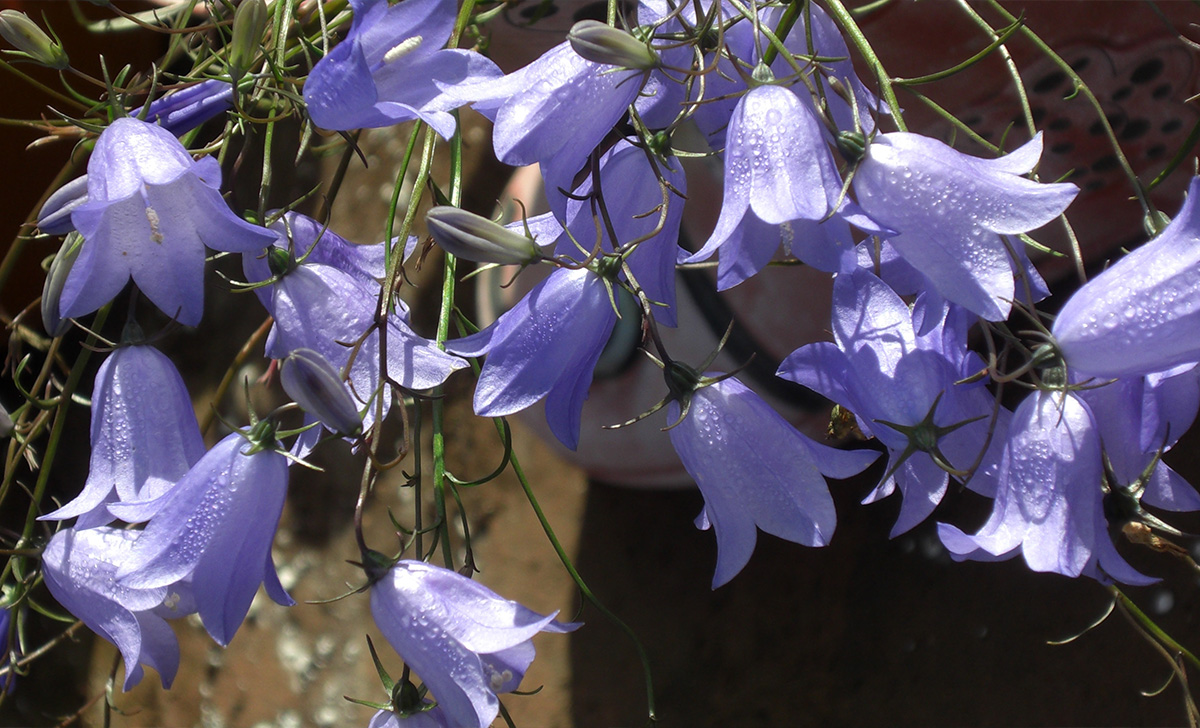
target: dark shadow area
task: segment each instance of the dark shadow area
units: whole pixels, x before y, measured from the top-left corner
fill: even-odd
[[[1093,580],[1031,573],[1020,558],[1002,563],[953,563],[936,538],[935,520],[967,521],[943,508],[913,532],[888,540],[898,503],[895,496],[873,506],[857,505],[862,483],[834,484],[840,521],[831,546],[813,550],[761,534],[752,562],[724,588],[709,590],[715,561],[715,539],[690,523],[703,502],[697,492],[647,492],[595,485],[590,489],[577,564],[595,593],[644,640],[652,663],[660,726],[729,726],[880,725],[962,726],[1179,725],[1186,720],[1178,685],[1151,699],[1138,693],[1158,689],[1169,679],[1170,667],[1118,613],[1070,645],[1047,645],[1082,631],[1106,611],[1110,594]],[[573,636],[571,658],[575,725],[581,728],[636,726],[644,722],[643,676],[632,645],[594,610],[584,610],[589,628]],[[1194,633],[1200,611],[1193,573],[1164,555],[1130,561],[1181,590],[1173,592],[1164,587],[1125,590],[1165,628],[1178,638]]]

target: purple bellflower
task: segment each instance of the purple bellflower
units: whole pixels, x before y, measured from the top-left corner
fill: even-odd
[[[1041,184],[1021,176],[1035,167],[1043,150],[1041,135],[1006,156],[988,160],[963,154],[936,140],[910,133],[879,134],[872,140],[852,180],[859,206],[878,224],[897,232],[890,240],[899,254],[928,278],[941,296],[993,322],[1007,318],[1015,294],[1014,273],[1022,269],[1002,236],[1014,236],[1041,227],[1063,212],[1079,191],[1070,183]],[[1013,248],[1024,244],[1012,237]]]
[[[1079,390],[1078,396],[1086,402],[1095,419],[1109,470],[1110,489],[1125,489],[1125,494],[1138,502],[1173,511],[1200,510],[1200,494],[1160,458],[1188,428],[1177,421],[1182,417],[1190,421],[1195,415],[1197,403],[1195,393],[1196,376],[1192,370],[1175,377],[1154,381],[1146,377],[1122,378],[1104,385]],[[1153,468],[1142,483],[1145,472],[1152,464]]]
[[[1200,178],[1193,178],[1182,208],[1174,220],[1154,239],[1130,253],[1075,292],[1061,310],[1051,330],[1067,365],[1078,372],[1101,377],[1136,375],[1165,370],[1182,363],[1200,360],[1200,228]]]
[[[1106,582],[1112,579],[1133,584],[1145,584],[1154,581],[1137,572],[1119,555],[1109,537],[1103,505],[1101,435],[1090,407],[1072,391],[1037,391],[1025,399],[1014,413],[999,469],[995,506],[989,519],[974,536],[966,534],[953,525],[938,523],[939,537],[955,559],[996,560],[1010,558],[1019,551],[1032,571],[1053,572],[1073,577],[1085,574]]]
[[[130,278],[156,306],[185,325],[198,325],[203,313],[204,245],[227,252],[258,252],[274,238],[268,231],[243,221],[232,213],[220,195],[220,168],[212,156],[196,162],[172,134],[159,126],[129,118],[115,120],[100,136],[88,164],[88,201],[72,209],[71,221],[86,240],[64,284],[59,310],[65,319],[91,313],[117,296]]]
[[[370,599],[375,624],[408,666],[424,681],[444,715],[445,724],[459,728],[488,728],[499,713],[498,693],[516,691],[536,654],[530,638],[540,632],[566,633],[575,630],[579,624],[556,622],[557,612],[544,617],[515,602],[503,598],[486,587],[451,570],[416,561],[399,561],[372,585]],[[407,728],[411,723],[401,721],[393,724]]]
[[[349,366],[349,383],[359,402],[371,402],[381,388],[379,330],[372,330],[381,287],[378,279],[383,276],[383,246],[360,246],[349,243],[310,218],[290,213],[286,218],[295,254],[289,253],[285,225],[279,222],[272,228],[278,236],[274,247],[268,251],[268,259],[246,256],[242,259],[247,280],[253,283],[277,279],[272,284],[254,289],[276,321],[265,344],[267,355],[278,360],[299,349],[315,350],[340,371]],[[404,308],[387,318],[387,377],[410,390],[428,390],[443,383],[453,371],[466,367],[468,363],[439,349],[435,343],[416,334],[407,322]],[[363,426],[368,429],[374,421],[375,407],[369,408]],[[384,388],[384,412],[390,403],[390,388]],[[357,349],[343,344],[362,340]]]
[[[762,85],[741,96],[729,122],[725,150],[724,196],[718,221],[710,237],[698,251],[680,260],[687,263],[705,260],[721,249],[717,278],[718,290],[728,289],[760,271],[781,246],[811,266],[827,272],[846,271],[855,265],[854,243],[847,220],[875,232],[881,232],[849,201],[840,202],[838,213],[829,218],[829,212],[837,201],[842,184],[822,127],[808,104],[802,102],[793,91],[780,86]]]
[[[567,41],[548,51],[529,65],[500,79],[462,88],[458,91],[465,102],[473,102],[474,108],[494,121],[493,143],[497,159],[515,167],[539,162],[547,179],[570,179],[580,170],[586,158],[624,115],[629,105],[635,101],[649,71],[624,69],[587,60],[578,55]]]
[[[157,670],[164,688],[170,688],[178,668],[180,657],[177,639],[164,618],[185,616],[191,600],[188,585],[169,582],[153,587],[132,587],[119,583],[115,578],[118,569],[127,559],[140,536],[140,532],[103,527],[84,531],[65,529],[55,534],[42,553],[43,573],[46,585],[55,599],[96,633],[117,647],[125,663],[125,678],[123,688],[127,691],[142,679],[144,664]]]
[[[871,450],[842,451],[812,441],[789,424],[764,401],[735,378],[727,378],[691,392],[689,410],[682,417],[679,402],[668,404],[668,421],[674,423],[669,432],[670,439],[685,468],[699,486],[706,504],[696,523],[701,529],[714,528],[719,552],[712,585],[714,589],[728,582],[745,566],[754,551],[758,529],[792,542],[814,547],[828,544],[837,523],[834,504],[824,477],[846,478],[861,472],[879,456]]]
[[[112,510],[129,523],[150,520],[127,558],[120,563],[116,576],[120,587],[151,589],[190,579],[198,612],[207,631],[221,646],[227,645],[241,624],[261,583],[269,596],[280,605],[289,606],[295,603],[281,586],[271,556],[271,546],[283,508],[287,487],[288,467],[286,457],[271,448],[252,451],[257,445],[246,437],[273,441],[273,433],[268,437],[269,421],[262,421],[248,436],[235,431],[207,452],[159,502],[113,505]]]
[[[583,403],[586,398],[596,364],[617,320],[606,280],[591,270],[560,268],[530,291],[525,297],[490,326],[474,335],[447,342],[446,349],[462,356],[476,357],[487,353],[474,396],[475,414],[488,417],[505,416],[527,408],[545,397],[547,422],[555,435],[567,448],[574,449],[578,443]]]
[[[233,86],[225,80],[209,79],[192,86],[168,94],[150,103],[144,119],[150,123],[156,123],[178,137],[233,107]],[[63,235],[75,229],[70,217],[72,210],[88,201],[88,175],[84,174],[67,183],[53,193],[47,200],[39,214],[38,227],[44,233],[52,235]],[[133,117],[141,118],[142,106],[130,112]]]
[[[354,15],[350,34],[313,68],[305,84],[304,95],[309,115],[317,125],[332,130],[383,127],[415,119],[424,120],[445,139],[453,135],[457,123],[449,111],[465,103],[444,92],[451,87],[501,77],[501,70],[488,59],[472,51],[443,48],[452,33],[457,7],[453,0],[407,0],[395,3],[384,0],[351,0]]]
[[[663,189],[643,150],[621,139],[600,160],[600,188],[607,213],[606,217],[599,214],[599,207],[592,199],[581,199],[593,194],[593,180],[590,175],[567,197],[550,193],[550,188],[558,185],[558,181],[547,178],[547,193],[553,207],[556,202],[561,206],[558,211],[574,239],[564,234],[558,238],[555,254],[579,260],[589,253],[599,237],[602,252],[614,253],[614,245],[606,225],[598,220],[610,219],[618,248],[638,239],[637,249],[625,258],[633,275],[650,300],[664,305],[654,307],[655,317],[662,325],[676,325],[675,262],[682,252],[677,241],[685,201],[671,191],[665,217],[661,213]],[[657,173],[680,194],[687,195],[686,177],[676,163],[675,169],[659,164]]]
[[[107,507],[109,503],[153,500],[167,492],[204,454],[204,445],[191,402],[181,377],[172,362],[151,345],[120,346],[102,364],[97,372],[92,400],[91,431],[92,449],[88,476],[82,491],[75,499],[38,520],[62,520],[78,516],[75,528],[84,529],[107,524],[114,519]]]
[[[937,324],[918,337],[916,322],[924,317],[920,298],[915,311],[873,273],[859,268],[851,274],[839,275],[834,284],[833,330],[836,342],[819,342],[803,346],[788,357],[780,367],[779,376],[807,386],[855,413],[861,430],[887,446],[890,465],[884,477],[864,502],[873,502],[892,493],[898,485],[904,500],[891,536],[902,534],[927,518],[946,493],[950,470],[962,471],[977,461],[987,442],[994,402],[985,388],[954,384],[966,375],[966,326]],[[1008,413],[1000,409],[990,447],[968,483],[974,490],[990,496],[994,491],[993,469],[1000,456]]]
[[[811,110],[790,89],[773,85],[763,85],[751,90],[740,99],[729,121],[724,157],[725,165],[724,199],[716,228],[705,247],[717,246],[731,235],[744,216],[751,215],[764,222],[777,225],[799,219],[817,221],[825,217],[836,200],[842,183],[818,121]]]
[[[219,79],[208,79],[201,82],[167,94],[151,102],[145,110],[145,120],[152,123],[156,122],[175,136],[180,136],[233,107],[234,86],[227,81]],[[139,108],[131,112],[132,116],[141,118],[143,109]]]

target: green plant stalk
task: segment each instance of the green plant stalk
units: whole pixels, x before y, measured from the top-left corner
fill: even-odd
[[[446,487],[446,469],[444,423],[444,388],[440,386],[435,389],[431,407],[432,411],[432,446],[434,498],[438,516],[442,523],[442,543],[443,557],[448,567],[453,568],[446,517],[445,491]],[[456,259],[451,253],[445,253],[440,309],[435,340],[439,348],[445,350],[445,343],[449,335],[450,321],[453,314],[456,285]],[[457,207],[461,202],[462,180],[462,135],[460,125],[450,142],[451,185],[450,202]]]
[[[49,96],[81,110],[86,110],[87,106],[76,99],[66,95],[48,86],[25,73],[6,61],[0,60],[0,67],[9,72],[15,75],[25,82]]]
[[[447,48],[457,48],[461,34],[470,23],[471,14],[473,13],[476,0],[465,0],[462,5],[457,16],[453,31],[447,43]],[[615,0],[610,1],[610,13],[615,10]],[[609,19],[609,25],[613,24],[613,20]]]
[[[538,521],[561,562],[585,600],[599,610],[604,617],[627,635],[634,645],[643,669],[646,692],[648,722],[653,723],[657,721],[652,679],[648,655],[644,647],[632,629],[597,599],[575,568],[571,559],[557,537],[538,501],[514,451],[510,459],[510,463],[533,510]],[[498,431],[503,427],[501,418],[493,418]]]
[[[1118,160],[1135,193],[1143,212],[1147,216],[1156,211],[1147,198],[1142,184],[1130,165],[1098,100],[1074,69],[1031,29],[1023,25],[1019,31],[1072,80],[1077,91],[1085,96],[1093,107]],[[1010,13],[996,0],[986,0],[987,5],[1009,22],[1015,22],[1015,17]]]
[[[1015,23],[1004,29],[1000,34],[996,34],[989,25],[975,14],[977,21],[991,36],[991,42],[983,49],[955,66],[927,75],[909,78],[896,78],[891,80],[894,84],[905,86],[925,84],[948,78],[965,70],[1000,48],[1006,64],[1011,64],[1011,57],[1003,45],[1017,30],[1019,25]],[[1023,105],[1027,106],[1027,97],[1022,84],[1019,92]],[[968,5],[968,12],[975,13]]]
[[[827,5],[829,12],[869,66],[876,71],[881,94],[890,109],[892,121],[899,131],[908,131],[892,84],[877,55],[851,14],[840,0],[828,0]]]
[[[748,7],[738,0],[729,0],[730,4],[749,22],[754,24],[758,31],[768,40],[768,51],[764,51],[764,60],[771,49],[776,52],[769,57],[773,60],[782,51],[786,60],[797,74],[802,73],[804,69],[787,49],[780,37],[771,29],[760,24],[754,10]]]
[[[78,387],[97,340],[96,334],[89,334],[85,344],[81,349],[64,384],[44,453],[20,540],[16,543],[16,548],[28,547],[32,542],[32,536],[45,494],[54,461],[66,424],[68,411],[72,403],[72,397]],[[99,309],[91,327],[94,331],[101,329],[113,304],[109,303]],[[15,561],[10,559],[6,564],[3,572],[0,576],[0,583],[6,582]]]
[[[415,150],[417,140],[424,126],[423,122],[417,122],[414,126],[399,169],[394,186],[385,227],[385,260],[386,280],[388,284],[388,290],[385,308],[390,307],[392,294],[402,261],[395,252],[392,242],[395,238],[394,233],[395,220],[404,181]],[[401,253],[405,246],[406,238],[398,243]]]
[[[1144,628],[1164,645],[1181,655],[1196,668],[1200,670],[1200,660],[1190,651],[1185,648],[1167,634],[1147,615],[1115,585],[1108,586],[1110,592],[1120,603],[1136,620]]]
[[[1147,185],[1147,191],[1152,190],[1160,184],[1188,157],[1191,150],[1200,139],[1200,121],[1193,128],[1188,136],[1164,169]]]
[[[806,0],[792,0],[783,11],[778,24],[774,31],[775,36],[779,39],[786,38],[798,18]],[[762,64],[770,66],[778,55],[780,47],[772,42],[762,54]]]
[[[273,137],[276,122],[272,121],[266,124],[263,146],[263,160],[258,205],[258,223],[263,224],[266,220],[266,207],[273,180],[272,165]]]

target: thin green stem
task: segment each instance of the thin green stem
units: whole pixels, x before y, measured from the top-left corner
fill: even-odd
[[[72,403],[72,397],[78,388],[97,340],[96,334],[90,334],[79,352],[63,387],[38,473],[31,504],[27,514],[21,538],[16,544],[17,548],[27,547],[32,541],[33,532],[49,480],[68,417],[68,411]],[[93,331],[101,329],[111,308],[111,303],[104,305],[97,313],[92,324]],[[5,567],[4,578],[13,564],[11,559]]]
[[[792,0],[783,11],[774,32],[777,38],[785,39],[799,17],[801,11],[807,0]],[[770,66],[779,53],[779,47],[771,43],[762,54],[762,61],[764,65]]]
[[[881,95],[891,111],[891,118],[899,131],[908,131],[903,120],[901,108],[896,97],[892,83],[881,62],[852,15],[840,0],[828,0],[827,5],[829,12],[869,66],[876,71]]]
[[[541,526],[561,562],[585,600],[601,612],[603,616],[628,636],[634,645],[643,669],[647,699],[647,714],[649,723],[653,723],[657,720],[652,679],[648,654],[635,633],[629,626],[606,607],[593,593],[576,570],[570,557],[556,535],[537,499],[514,451],[511,456],[510,463]],[[503,422],[497,417],[494,422],[499,432]]]
[[[445,508],[446,471],[445,452],[443,386],[435,389],[432,405],[432,444],[434,497],[438,515],[443,524],[442,535],[443,556],[449,568],[452,564]],[[438,346],[444,350],[454,309],[456,282],[456,258],[449,253],[445,253],[440,309],[435,340]],[[457,207],[461,201],[462,169],[462,150],[461,127],[452,138],[450,147],[451,177],[450,200]]]
[[[1082,93],[1096,111],[1098,119],[1121,166],[1132,187],[1145,215],[1149,216],[1155,210],[1146,196],[1144,188],[1120,146],[1113,129],[1099,101],[1075,70],[1044,41],[1027,26],[1022,25],[1020,32],[1031,42],[1065,74],[1071,78],[1078,93]],[[986,4],[1008,22],[1013,22],[1017,19],[996,0],[985,0]]]
[[[1200,660],[1190,651],[1185,648],[1167,634],[1147,615],[1115,585],[1111,585],[1107,588],[1118,601],[1139,624],[1164,645],[1178,653],[1196,668],[1200,669]]]
[[[0,60],[0,67],[18,77],[43,93],[73,107],[86,111],[89,107],[80,101],[51,88],[43,83],[25,73],[6,61]]]

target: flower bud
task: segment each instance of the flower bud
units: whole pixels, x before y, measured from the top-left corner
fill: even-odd
[[[41,302],[41,312],[44,330],[52,337],[59,337],[69,329],[69,323],[60,316],[60,300],[64,285],[82,246],[83,238],[77,233],[72,232],[67,237],[52,261],[44,284]]]
[[[39,214],[38,227],[43,233],[50,235],[63,235],[74,230],[74,225],[71,220],[71,214],[74,209],[88,200],[88,176],[84,174],[59,188],[45,202]]]
[[[268,10],[265,0],[243,0],[235,10],[228,60],[235,83],[250,67],[262,46],[264,33],[268,19]]]
[[[484,263],[525,265],[534,262],[542,257],[534,240],[486,218],[452,206],[439,206],[431,209],[426,216],[427,227],[434,239],[443,249],[459,258]]]
[[[14,423],[8,411],[2,406],[0,406],[0,438],[10,436],[14,429]],[[0,685],[0,689],[2,689],[3,685]]]
[[[301,348],[290,353],[284,360],[281,375],[281,382],[288,395],[307,412],[315,417],[329,429],[340,434],[354,436],[362,432],[362,422],[352,397],[332,364],[315,350]]]
[[[69,66],[69,59],[63,48],[23,13],[13,9],[0,10],[0,35],[18,50],[34,61],[54,69],[63,70]]]
[[[576,23],[568,33],[568,38],[574,51],[581,57],[587,60],[603,64],[609,64],[625,68],[646,70],[657,67],[660,63],[658,55],[645,43],[627,31],[615,28],[597,20],[583,20]]]

